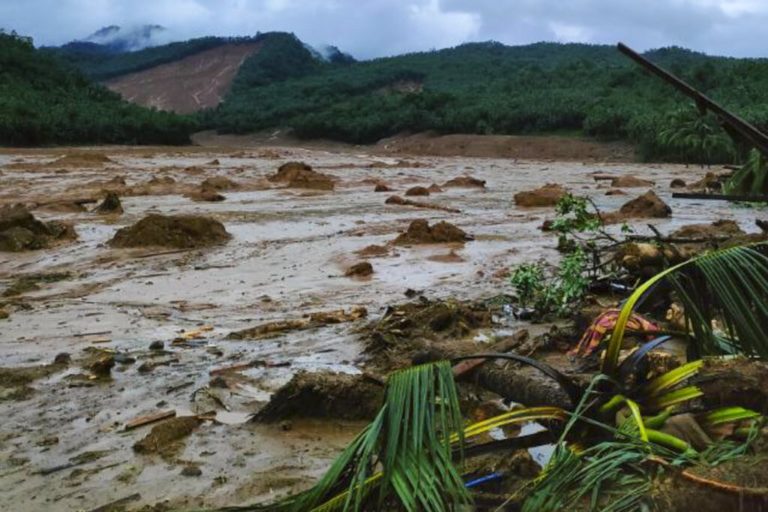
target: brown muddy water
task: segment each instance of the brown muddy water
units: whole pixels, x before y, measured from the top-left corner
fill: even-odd
[[[111,178],[124,177],[123,216],[109,217],[84,211],[63,213],[60,204],[35,207],[36,218],[73,222],[79,241],[43,251],[0,254],[0,293],[20,275],[68,272],[70,277],[22,294],[9,304],[10,318],[0,321],[0,367],[34,366],[50,363],[57,353],[70,352],[74,364],[32,382],[33,393],[23,400],[0,399],[0,510],[88,510],[130,496],[129,510],[162,502],[188,508],[264,502],[308,486],[362,425],[343,421],[295,421],[290,427],[244,423],[295,371],[323,369],[359,373],[362,354],[355,331],[362,322],[333,325],[257,341],[228,341],[226,334],[269,321],[300,318],[307,313],[364,306],[375,321],[389,304],[404,302],[407,288],[422,291],[429,297],[481,298],[511,291],[502,276],[509,266],[538,258],[556,262],[555,238],[537,229],[553,213],[551,208],[517,208],[511,196],[553,181],[592,198],[602,210],[613,210],[646,189],[626,189],[627,196],[605,196],[606,188],[592,174],[632,175],[656,181],[655,191],[673,208],[673,218],[652,222],[663,232],[692,223],[732,218],[753,233],[756,211],[717,202],[673,200],[668,186],[673,177],[695,182],[706,170],[667,165],[516,161],[498,159],[417,157],[395,166],[399,160],[356,151],[336,152],[280,148],[99,148],[113,161],[94,167],[50,164],[67,150],[7,151],[0,154],[0,205],[20,202],[33,205],[98,196]],[[164,254],[158,249],[118,250],[105,245],[117,230],[150,214],[205,214],[222,221],[234,238],[222,247]],[[172,408],[180,415],[216,411],[216,421],[207,421],[194,431],[173,458],[134,453],[132,446],[149,432],[151,425],[125,432],[123,424],[134,417]],[[448,220],[476,237],[466,244],[391,248],[387,256],[371,258],[374,276],[362,280],[343,276],[349,266],[361,260],[354,252],[374,244],[387,245],[415,219]],[[458,214],[383,203],[390,193],[374,193],[374,182],[380,179],[401,195],[408,187],[437,185],[465,173],[487,181],[486,189],[448,188],[423,200],[460,210]],[[299,159],[338,179],[334,192],[288,189],[265,180],[282,162]],[[87,351],[121,351],[138,360],[133,364],[117,364],[109,381],[90,381],[77,378]],[[241,185],[218,203],[194,202],[183,195],[213,176],[226,176]],[[263,365],[243,370],[228,389],[209,388],[210,371],[255,360]],[[183,344],[172,344],[174,339],[204,326],[197,338]],[[193,464],[202,471],[198,476],[182,476],[182,469]],[[163,342],[165,351],[148,350],[152,342]],[[493,332],[477,337],[478,351]],[[644,222],[636,223],[638,233],[650,233]],[[164,183],[147,184],[156,177],[172,177]]]

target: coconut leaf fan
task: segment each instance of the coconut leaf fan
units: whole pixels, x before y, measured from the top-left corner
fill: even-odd
[[[603,372],[612,376],[617,368],[619,354],[623,341],[627,323],[631,315],[663,280],[670,283],[683,306],[689,333],[689,349],[694,356],[740,353],[751,356],[768,357],[768,255],[768,243],[736,247],[710,252],[670,268],[641,285],[625,302],[613,331],[603,364]]]

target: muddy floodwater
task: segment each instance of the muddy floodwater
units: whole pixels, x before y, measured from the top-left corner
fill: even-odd
[[[0,295],[22,276],[60,274],[58,279],[42,280],[32,289],[2,300],[10,317],[0,321],[0,367],[32,367],[51,363],[57,354],[69,352],[73,363],[33,381],[25,397],[0,396],[0,510],[89,510],[125,498],[129,510],[164,502],[183,507],[237,505],[267,501],[308,486],[360,427],[361,423],[317,420],[268,425],[245,422],[297,371],[324,369],[357,374],[362,358],[357,329],[381,316],[387,305],[405,302],[409,288],[431,297],[481,298],[511,292],[504,276],[509,266],[541,258],[556,263],[555,237],[538,229],[553,213],[552,208],[518,208],[512,200],[514,193],[554,182],[591,197],[600,208],[609,212],[648,189],[625,189],[626,195],[606,195],[607,185],[593,174],[632,175],[655,182],[656,193],[673,208],[672,218],[652,221],[663,234],[685,224],[735,219],[745,231],[754,232],[756,211],[722,202],[671,199],[670,181],[677,177],[689,182],[701,179],[707,169],[668,165],[519,161],[483,158],[385,157],[361,149],[332,152],[294,148],[193,148],[90,149],[108,157],[106,161],[54,164],[69,149],[0,152],[0,205],[25,203],[40,221],[59,220],[73,224],[79,239],[44,250],[16,253],[0,252]],[[207,215],[221,221],[232,236],[227,244],[202,250],[115,249],[106,244],[119,228],[135,223],[149,213]],[[367,258],[375,272],[368,278],[345,277],[345,270],[364,259],[355,253],[371,245],[386,246],[415,219],[447,220],[475,237],[463,245],[390,246],[384,255]],[[172,409],[180,416],[206,413],[208,418],[185,440],[173,458],[135,452],[132,446],[149,432],[151,425],[126,431],[125,422],[140,416]],[[368,320],[330,325],[259,340],[227,340],[227,334],[271,321],[298,319],[309,313],[361,307],[368,310]],[[265,180],[282,163],[299,160],[336,179],[334,191],[295,189]],[[464,174],[486,181],[486,188],[445,188],[419,200],[460,211],[456,212],[384,204],[386,199],[411,187],[437,185]],[[224,175],[238,187],[221,191],[225,201],[201,203],[187,197],[204,179]],[[115,351],[120,355],[109,380],[85,378],[81,361]],[[119,192],[124,210],[122,215],[92,214],[93,200],[112,186]],[[209,385],[220,369],[255,361],[260,363],[231,372],[226,387]],[[393,192],[373,192],[377,182],[384,182]],[[644,221],[635,223],[637,233],[651,234]],[[477,338],[478,350],[493,333]],[[200,469],[194,474],[181,471],[190,466]]]

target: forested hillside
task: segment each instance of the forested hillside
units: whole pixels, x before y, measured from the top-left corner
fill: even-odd
[[[83,72],[87,77],[97,81],[103,81],[118,76],[142,70],[181,59],[190,55],[225,44],[229,42],[250,41],[252,38],[238,38],[204,37],[181,42],[177,42],[132,52],[114,52],[107,46],[92,43],[76,42],[70,43],[61,47],[53,47],[43,48],[42,51],[57,56]]]
[[[709,117],[701,119],[691,112],[687,101],[666,84],[646,74],[610,46],[544,43],[514,48],[491,42],[466,44],[453,49],[411,54],[340,66],[317,66],[310,71],[297,64],[298,77],[280,81],[239,78],[225,102],[215,111],[205,116],[205,123],[224,132],[241,133],[279,126],[292,127],[299,136],[330,138],[359,143],[371,142],[400,132],[479,133],[512,134],[566,132],[577,133],[608,139],[627,139],[638,144],[642,157],[660,159],[698,159],[704,146],[708,154],[706,160],[729,160],[732,149]],[[675,47],[649,52],[647,56],[680,76],[768,131],[768,61],[711,57]],[[691,131],[696,142],[684,135]]]
[[[190,133],[197,127],[193,119],[145,109],[123,101],[118,95],[90,81],[80,73],[52,56],[36,50],[29,39],[0,32],[0,144],[13,145],[75,144],[82,143],[167,144],[183,144],[188,142]]]

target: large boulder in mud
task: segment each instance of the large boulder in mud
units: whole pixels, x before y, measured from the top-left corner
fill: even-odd
[[[214,219],[202,216],[185,215],[175,216],[167,216],[155,214],[150,214],[132,226],[120,229],[109,243],[112,247],[121,248],[149,247],[153,246],[183,249],[202,248],[226,243],[231,237],[222,223]]]
[[[269,402],[254,418],[259,421],[271,422],[294,418],[324,418],[358,420],[372,419],[382,405],[384,394],[383,386],[362,375],[353,375],[328,372],[309,373],[301,370],[285,385],[272,396]]]
[[[217,176],[205,179],[201,184],[201,190],[209,189],[219,191],[223,191],[234,190],[240,188],[240,185],[234,181],[226,177],[222,176]]]
[[[618,188],[640,188],[653,187],[655,184],[655,182],[647,180],[641,179],[631,175],[615,177],[611,182],[611,187]]]
[[[709,224],[693,224],[684,226],[670,234],[671,238],[692,239],[697,239],[726,238],[747,235],[740,227],[737,222],[730,220],[719,220]]]
[[[408,189],[405,193],[406,196],[429,196],[430,192],[428,188],[420,186],[416,186]]]
[[[456,226],[447,222],[442,221],[430,226],[426,220],[420,219],[412,222],[406,232],[401,234],[394,240],[394,244],[399,245],[427,244],[461,242],[472,240],[473,238]]]
[[[58,222],[43,222],[38,220],[22,205],[0,208],[0,251],[13,252],[42,249],[49,247],[58,241],[76,239],[76,234],[72,226]]]
[[[289,182],[301,173],[313,171],[311,166],[303,162],[297,162],[293,161],[282,164],[278,169],[277,173],[268,177],[268,181],[285,183]]]
[[[289,162],[280,166],[276,174],[268,177],[268,181],[286,183],[289,188],[301,188],[317,190],[334,190],[334,181],[332,177],[315,171],[308,164],[301,162]]]
[[[688,189],[696,191],[708,191],[706,190],[718,191],[718,192],[722,190],[722,186],[720,177],[716,174],[712,172],[707,172],[705,176],[700,180],[692,183],[688,185]]]
[[[109,191],[104,199],[93,211],[94,213],[103,214],[111,214],[118,215],[124,212],[121,201],[118,195],[114,192]]]
[[[443,187],[472,188],[485,188],[486,181],[482,180],[469,176],[460,176],[452,179],[443,184]]]
[[[516,205],[526,207],[539,207],[552,206],[556,205],[558,201],[569,192],[561,185],[549,183],[535,190],[519,192],[513,197]]]
[[[622,215],[629,217],[652,218],[666,218],[670,216],[672,212],[671,208],[658,197],[654,191],[650,190],[639,197],[624,204],[619,211]]]

